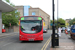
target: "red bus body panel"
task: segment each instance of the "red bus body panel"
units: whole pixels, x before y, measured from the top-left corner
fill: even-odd
[[[33,34],[28,34],[24,33],[21,31],[20,30],[19,40],[22,41],[31,41],[29,40],[34,41],[43,41],[43,29],[41,32]]]
[[[20,25],[19,25],[19,39],[20,41],[43,41],[43,20],[42,20],[42,30],[39,32],[38,33],[30,34],[29,33],[23,33],[20,28]],[[33,17],[40,17],[40,16],[33,16]],[[26,17],[29,17],[29,16],[26,16]],[[24,16],[23,16],[24,17]],[[21,18],[21,17],[20,18]],[[43,19],[43,18],[42,18]]]

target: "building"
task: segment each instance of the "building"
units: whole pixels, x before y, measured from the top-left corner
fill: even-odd
[[[33,8],[30,6],[15,6],[16,9],[20,12],[20,16],[29,16],[33,15],[38,16],[42,16],[44,18],[45,24],[44,28],[45,28],[49,29],[50,27],[50,15],[49,15],[45,12],[39,8]]]
[[[67,28],[69,25],[69,21],[71,21],[71,19],[66,19],[65,22]]]

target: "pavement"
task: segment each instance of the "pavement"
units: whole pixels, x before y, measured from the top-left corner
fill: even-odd
[[[59,46],[55,46],[55,48],[50,47],[50,50],[75,50],[75,40],[71,39],[70,34],[61,33],[61,37],[59,37]]]

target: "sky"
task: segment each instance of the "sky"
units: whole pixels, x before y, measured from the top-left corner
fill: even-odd
[[[14,4],[15,6],[19,6],[23,5],[21,6],[29,5],[34,8],[37,8],[38,7],[44,11],[48,14],[50,15],[50,19],[53,19],[52,11],[53,13],[52,8],[52,0],[10,0],[10,2]],[[75,0],[58,0],[58,18],[61,18],[65,20],[66,19],[73,19],[75,16]],[[55,4],[55,14],[54,18],[57,19],[57,0],[54,0]]]

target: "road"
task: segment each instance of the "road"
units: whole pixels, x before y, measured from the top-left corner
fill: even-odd
[[[41,50],[45,49],[46,50],[50,50],[50,47],[48,47],[50,42],[50,38],[52,31],[50,30],[46,33],[44,33],[44,40],[42,42],[38,41],[29,42],[31,41],[27,42],[26,41],[24,42],[20,42],[19,39],[19,33],[6,36],[0,37],[0,50]]]
[[[51,38],[50,39],[52,32],[51,30],[48,30],[48,32],[47,33],[44,33],[44,40],[41,42],[40,41],[33,41],[33,42],[30,42],[30,41],[24,41],[24,42],[19,41],[19,33],[8,35],[7,36],[5,35],[5,36],[2,36],[2,37],[0,36],[0,50],[50,50],[50,47],[51,47]],[[68,39],[69,38],[69,41],[72,42],[73,44],[75,44],[75,40],[71,39],[69,35],[66,35]],[[64,37],[61,37],[63,39],[63,41],[62,40],[59,41],[64,42],[65,36],[63,35]],[[62,34],[63,34],[63,33]],[[65,33],[64,33],[65,34]],[[60,39],[60,38],[59,39]]]

